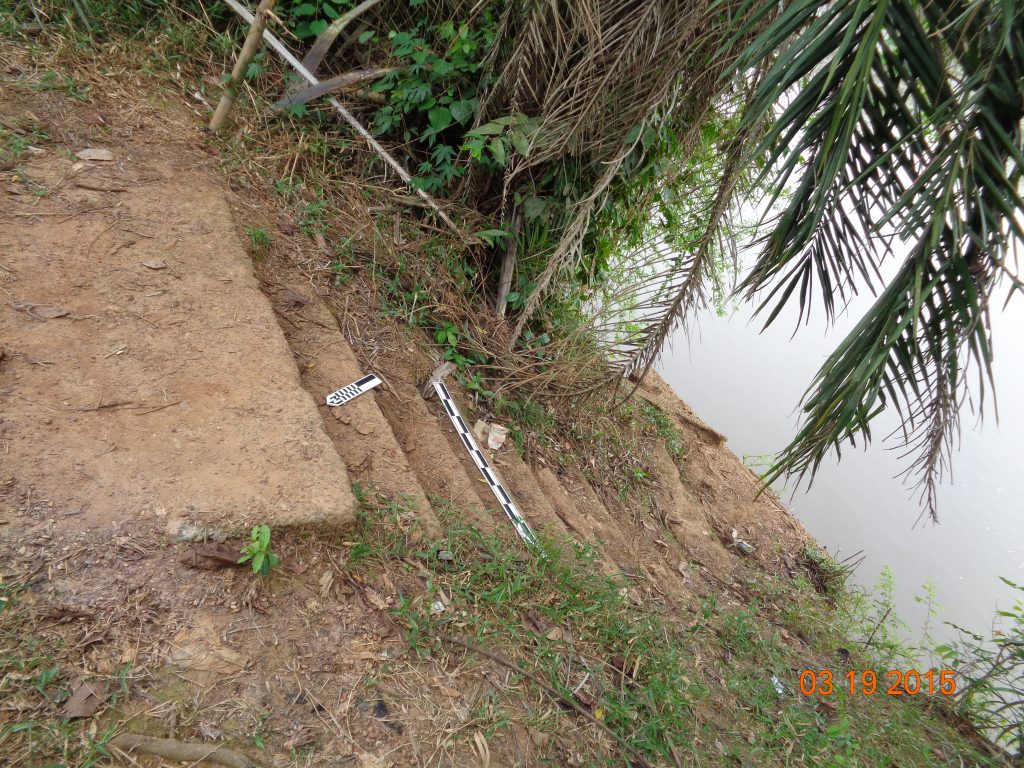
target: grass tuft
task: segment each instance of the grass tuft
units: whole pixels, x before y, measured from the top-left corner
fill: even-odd
[[[619,745],[632,745],[652,765],[945,766],[991,766],[1000,765],[937,715],[941,703],[922,698],[852,695],[842,686],[846,669],[872,668],[871,658],[858,653],[846,634],[849,619],[805,578],[788,582],[766,574],[745,582],[742,601],[736,593],[711,593],[681,616],[640,595],[625,576],[603,573],[593,550],[574,541],[540,535],[543,556],[527,556],[507,529],[485,532],[468,524],[459,512],[434,501],[448,535],[438,541],[414,543],[407,535],[406,506],[364,494],[359,531],[350,562],[369,584],[377,573],[416,572],[425,586],[403,590],[391,613],[417,663],[493,669],[496,655],[505,662],[506,685],[487,698],[477,713],[488,737],[516,723],[554,735],[572,733],[580,764],[610,766],[633,760]],[[836,686],[831,696],[805,696],[799,690],[800,671],[833,668]],[[565,706],[568,699],[612,731],[613,739]]]

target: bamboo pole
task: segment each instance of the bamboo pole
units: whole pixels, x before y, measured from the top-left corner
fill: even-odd
[[[223,126],[229,113],[237,98],[238,89],[244,78],[247,69],[249,65],[261,46],[268,14],[272,12],[276,0],[262,0],[259,5],[253,18],[241,51],[235,63],[229,80],[209,124],[209,130],[218,132]]]
[[[412,183],[411,177],[392,155],[386,151],[356,118],[334,97],[330,96],[327,100],[339,114],[398,175],[455,233],[461,235],[461,231],[444,211],[435,199]],[[274,50],[311,85],[317,85],[321,82],[295,57],[281,41],[268,30],[263,30],[263,36],[268,45]],[[252,23],[254,19],[253,14],[237,0],[224,0],[224,2],[246,21]]]

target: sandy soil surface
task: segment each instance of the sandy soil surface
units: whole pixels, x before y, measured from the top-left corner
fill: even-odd
[[[4,405],[0,435],[5,447],[5,476],[53,506],[60,526],[120,529],[147,523],[188,538],[204,528],[234,533],[260,521],[279,526],[322,523],[340,529],[351,523],[355,504],[344,467],[325,433],[311,396],[302,389],[290,352],[236,233],[221,181],[182,148],[121,142],[116,135],[96,128],[93,140],[31,155],[22,166],[27,182],[8,182],[0,200],[0,260],[3,264],[0,333],[4,350],[0,379]],[[8,121],[33,121],[32,106],[6,103],[0,109]]]

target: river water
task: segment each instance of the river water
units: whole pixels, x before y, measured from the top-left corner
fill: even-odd
[[[916,599],[926,582],[935,586],[941,610],[932,633],[936,638],[952,634],[941,622],[951,622],[987,634],[997,608],[1009,608],[1016,592],[998,580],[1002,576],[1024,585],[1024,520],[1021,489],[1024,478],[1024,300],[1016,299],[994,321],[994,375],[998,397],[998,424],[990,395],[987,399],[983,423],[968,411],[963,414],[960,447],[953,459],[953,476],[943,483],[939,496],[939,525],[922,518],[916,493],[895,477],[907,466],[898,445],[880,439],[899,423],[891,413],[883,414],[872,427],[877,439],[865,449],[846,447],[840,461],[826,460],[810,489],[778,488],[782,498],[820,544],[841,558],[863,549],[865,558],[853,578],[869,587],[875,583],[883,566],[890,566],[895,578],[897,608],[916,635],[921,631],[927,611]],[[660,373],[704,420],[728,437],[731,450],[755,465],[784,447],[796,432],[800,397],[825,359],[873,300],[869,295],[854,299],[847,313],[828,331],[820,314],[794,335],[795,313],[783,314],[765,333],[747,305],[737,307],[723,318],[708,310],[695,319],[689,337],[679,330],[659,363]]]

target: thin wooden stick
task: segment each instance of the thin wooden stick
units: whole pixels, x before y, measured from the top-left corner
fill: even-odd
[[[893,607],[889,606],[873,629],[863,645],[863,649],[867,651],[874,639],[876,634],[880,628],[888,617]]]
[[[518,207],[513,205],[508,229],[509,238],[505,245],[505,251],[503,255],[496,304],[496,315],[505,316],[507,303],[516,266],[519,247],[520,213]]]
[[[184,742],[168,738],[159,738],[131,733],[123,733],[109,741],[107,745],[126,753],[135,752],[152,755],[176,762],[213,762],[232,768],[259,768],[259,765],[245,755],[222,746]]]
[[[265,31],[268,13],[272,12],[276,0],[262,0],[250,22],[250,27],[240,53],[236,61],[229,80],[209,124],[209,130],[214,131],[220,130],[237,98],[238,92],[238,86],[242,83],[247,69],[253,58],[259,49]]]
[[[434,198],[413,184],[411,177],[392,155],[386,151],[366,129],[335,97],[331,96],[327,100],[341,116],[399,176],[419,197],[423,199],[456,234],[462,235],[461,231],[444,211]],[[321,82],[311,73],[301,63],[273,33],[264,29],[263,36],[268,45],[272,48],[311,85],[317,85]],[[254,17],[248,9],[236,0],[224,0],[226,4],[245,20],[251,23]]]

